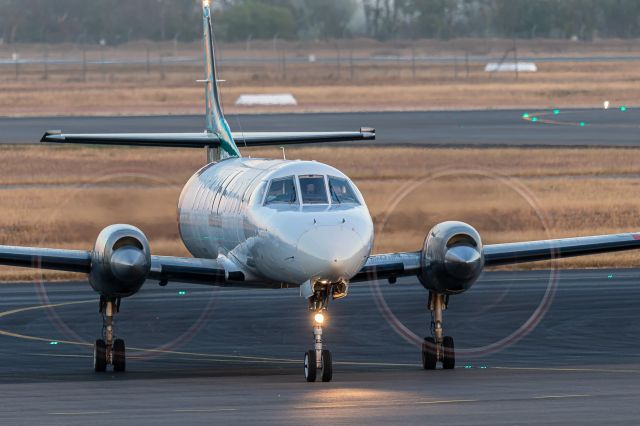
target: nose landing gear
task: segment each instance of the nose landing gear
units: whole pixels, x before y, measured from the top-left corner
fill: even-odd
[[[103,338],[96,340],[94,346],[94,369],[97,373],[106,371],[107,365],[112,365],[115,372],[124,372],[126,368],[125,342],[121,339],[114,339],[114,332],[113,326],[115,313],[119,311],[120,302],[120,298],[112,299],[106,298],[101,296],[100,301],[100,312],[103,316]]]
[[[425,337],[422,347],[422,362],[424,370],[431,370],[435,369],[438,362],[442,362],[443,369],[451,369],[455,368],[455,350],[453,337],[447,336],[443,336],[444,332],[443,327],[443,311],[447,309],[447,298],[445,295],[429,292],[428,307],[432,313],[433,317],[431,324],[432,337]]]
[[[324,290],[318,291],[309,299],[309,308],[313,315],[313,322],[314,348],[306,352],[304,358],[304,374],[307,382],[315,382],[319,371],[322,382],[330,382],[332,379],[332,356],[330,351],[323,348],[322,336],[324,319],[325,319],[324,312],[326,312],[329,293],[328,289]]]

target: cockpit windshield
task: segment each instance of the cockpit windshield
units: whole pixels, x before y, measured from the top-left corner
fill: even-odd
[[[300,187],[302,200],[304,204],[328,204],[328,198],[325,183],[325,179],[323,175],[307,175],[303,176],[299,176]]]
[[[266,198],[265,204],[297,204],[297,198],[294,181],[294,177],[285,177],[287,178],[275,179],[271,182]]]
[[[332,203],[336,204],[349,203],[359,204],[358,199],[349,183],[346,179],[330,176],[328,177],[329,185],[329,190],[331,195]]]
[[[300,190],[300,196],[303,204],[329,204],[329,195],[332,204],[360,204],[358,197],[348,179],[333,176],[315,175],[301,175],[297,177]],[[295,179],[294,175],[287,177],[274,179],[270,182],[268,191],[264,203],[265,205],[276,204],[299,204]]]

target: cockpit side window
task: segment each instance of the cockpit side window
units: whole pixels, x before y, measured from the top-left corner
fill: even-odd
[[[272,204],[297,204],[297,197],[293,176],[289,177],[272,180],[269,187],[265,201],[265,205]]]
[[[356,204],[360,204],[358,199],[353,189],[349,183],[346,179],[330,176],[328,177],[329,185],[329,189],[332,199],[332,203],[337,204],[347,203]]]
[[[305,175],[299,177],[302,200],[304,204],[328,204],[328,200],[324,175]]]

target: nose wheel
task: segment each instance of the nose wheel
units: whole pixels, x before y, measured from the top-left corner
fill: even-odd
[[[114,314],[119,311],[120,299],[113,300],[101,297],[100,302],[100,311],[103,315],[103,338],[95,340],[93,356],[94,366],[95,372],[105,372],[108,365],[112,365],[115,372],[124,372],[126,369],[126,351],[124,339],[114,339]]]
[[[304,375],[307,382],[315,382],[318,376],[318,374],[323,382],[331,382],[333,373],[332,366],[332,355],[330,351],[323,348],[322,336],[323,332],[323,325],[325,318],[324,311],[325,313],[328,300],[328,291],[319,291],[309,299],[309,308],[312,313],[313,325],[314,347],[306,352],[304,358]]]
[[[332,379],[332,356],[330,350],[322,350],[321,355],[320,362],[318,362],[315,350],[310,350],[305,353],[304,362],[304,374],[307,382],[315,382],[320,371],[320,377],[323,382],[330,382]]]
[[[443,336],[443,312],[447,307],[447,301],[444,295],[429,292],[428,308],[432,312],[433,318],[431,325],[431,330],[433,337],[425,337],[422,347],[422,365],[425,370],[434,370],[440,361],[443,369],[455,369],[455,347],[453,338],[450,336]]]
[[[314,315],[314,324],[313,331],[315,344],[313,349],[306,351],[304,358],[304,374],[307,382],[314,382],[317,378],[319,372],[322,382],[330,382],[332,379],[332,355],[329,350],[323,349],[322,340],[322,324],[324,320],[324,316],[321,312]]]

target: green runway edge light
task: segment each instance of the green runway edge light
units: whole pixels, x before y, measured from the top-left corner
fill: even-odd
[[[52,345],[57,345],[60,343],[57,341],[50,341],[49,344]]]
[[[627,107],[626,106],[622,106],[618,109],[623,112],[627,110]]]
[[[585,127],[586,124],[583,120],[581,123],[580,121],[580,126],[583,127]]]
[[[178,291],[178,295],[181,296],[183,296],[187,294],[187,292],[183,290],[179,290],[181,291]]]
[[[554,109],[553,111],[554,115],[558,115],[560,114],[560,110],[558,109]]]
[[[610,274],[606,277],[609,279],[613,279],[614,275],[612,274]]]
[[[522,118],[529,118],[529,114],[528,113],[524,113],[523,115],[522,113]]]
[[[465,365],[464,367],[465,369],[469,369],[473,368],[472,365]]]
[[[538,120],[538,118],[537,117],[533,117],[532,120],[533,122],[537,122]]]

